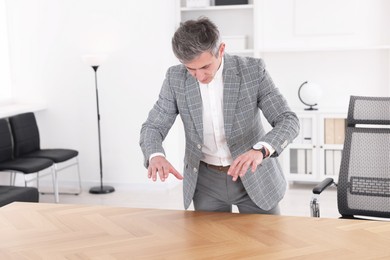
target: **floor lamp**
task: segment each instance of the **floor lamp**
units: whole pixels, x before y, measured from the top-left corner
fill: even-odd
[[[90,188],[89,192],[93,194],[105,194],[110,193],[115,191],[114,187],[105,185],[103,185],[103,175],[102,158],[101,139],[100,122],[99,99],[98,91],[97,78],[97,71],[101,63],[105,60],[106,56],[104,55],[86,55],[82,58],[87,64],[93,68],[95,75],[95,85],[96,95],[97,113],[98,131],[99,151],[99,155],[100,177],[100,186],[97,186]]]

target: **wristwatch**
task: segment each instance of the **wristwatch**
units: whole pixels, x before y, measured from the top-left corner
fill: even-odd
[[[262,153],[263,157],[263,159],[265,159],[267,155],[267,152],[264,146],[258,143],[256,144],[252,147],[253,150],[260,151]]]

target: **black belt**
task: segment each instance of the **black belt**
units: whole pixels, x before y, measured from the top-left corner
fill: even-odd
[[[230,165],[228,166],[221,166],[209,164],[205,162],[201,161],[210,169],[211,169],[225,173],[227,173],[230,167]]]

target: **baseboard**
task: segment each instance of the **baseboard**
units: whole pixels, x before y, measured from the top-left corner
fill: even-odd
[[[138,183],[134,183],[112,182],[104,182],[103,185],[113,186],[117,190],[137,190],[144,191],[153,190],[160,191],[176,189],[182,186],[182,182],[160,182]],[[61,180],[59,184],[59,191],[67,191],[71,192],[78,189],[78,181]],[[101,182],[95,181],[82,181],[81,184],[83,191],[88,191],[92,187],[99,186]],[[52,191],[52,182],[49,180],[41,180],[39,186],[41,191],[45,191],[48,192]],[[34,182],[28,185],[30,186],[34,186]],[[24,186],[24,182],[22,185]]]

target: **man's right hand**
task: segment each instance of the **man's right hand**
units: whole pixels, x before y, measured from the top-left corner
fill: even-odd
[[[150,160],[148,170],[148,178],[152,178],[153,182],[157,180],[157,173],[162,181],[165,181],[168,177],[170,173],[176,177],[178,179],[182,181],[183,177],[170,163],[164,156],[155,156]]]

